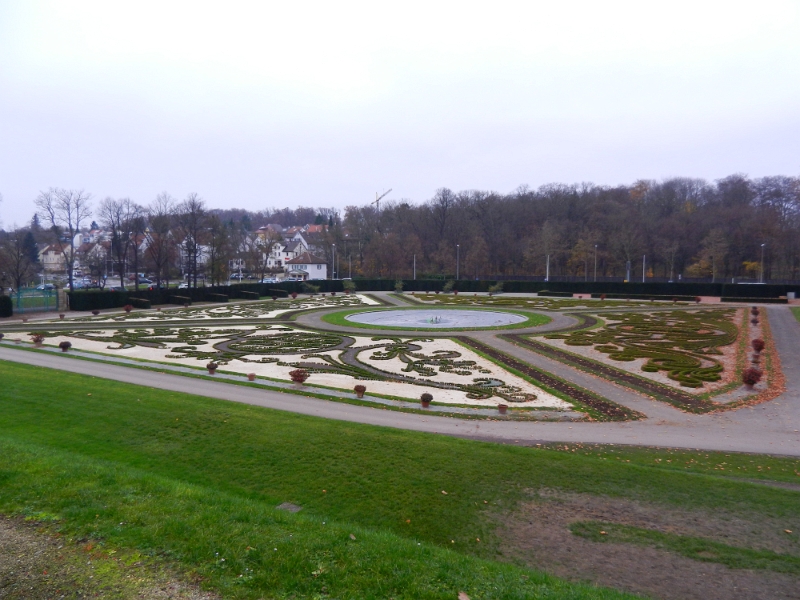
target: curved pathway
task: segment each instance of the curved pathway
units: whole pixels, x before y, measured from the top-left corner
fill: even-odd
[[[470,335],[499,349],[646,414],[650,417],[642,421],[618,423],[558,422],[469,421],[424,414],[414,414],[345,404],[271,391],[199,379],[188,381],[180,375],[142,371],[118,365],[72,359],[59,353],[18,351],[12,347],[0,347],[0,359],[30,364],[137,384],[177,391],[305,414],[330,419],[510,443],[531,444],[542,442],[576,442],[645,445],[800,456],[800,325],[786,306],[771,306],[765,309],[770,322],[786,380],[787,392],[772,402],[717,414],[697,415],[684,413],[661,402],[652,400],[499,339],[490,331],[472,331]],[[335,329],[319,319],[320,313],[298,316],[297,324],[315,328]],[[572,325],[573,318],[555,312],[560,319],[543,327],[559,328]],[[369,331],[358,328],[336,328],[343,333],[369,335]],[[419,336],[420,332],[396,333]],[[395,300],[387,295],[383,299]]]

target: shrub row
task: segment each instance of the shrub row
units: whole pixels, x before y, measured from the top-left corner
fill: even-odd
[[[5,317],[9,317],[13,315],[13,305],[11,297],[4,295],[0,295],[0,318]]]
[[[149,299],[144,298],[132,297],[128,297],[128,303],[135,308],[144,309],[151,309],[151,303]]]
[[[592,293],[591,298],[599,298],[604,295],[607,299],[625,299],[648,300],[652,299],[657,300],[673,300],[694,302],[697,296],[681,295],[668,296],[662,295],[628,294],[608,293],[606,294]]]
[[[785,304],[789,303],[787,298],[778,298],[734,297],[721,297],[722,302],[756,303]]]
[[[212,302],[228,302],[229,297],[227,295],[219,293],[207,293],[205,299]]]
[[[538,296],[545,297],[560,297],[569,298],[573,297],[573,292],[554,291],[546,290],[542,290],[538,292]]]

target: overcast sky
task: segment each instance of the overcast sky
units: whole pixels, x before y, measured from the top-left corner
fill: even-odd
[[[211,207],[360,206],[391,187],[389,198],[424,202],[440,187],[508,192],[523,184],[591,182],[610,185],[679,175],[715,179],[732,173],[800,175],[800,1],[692,2],[409,2],[274,2],[51,2],[0,0],[0,219],[4,227],[29,222],[38,191],[52,187],[85,189],[96,199],[126,196],[146,205],[162,190],[178,198],[197,191]]]

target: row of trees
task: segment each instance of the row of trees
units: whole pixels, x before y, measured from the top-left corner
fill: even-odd
[[[542,186],[537,191],[524,186],[509,194],[470,190],[457,193],[442,187],[430,200],[416,206],[407,201],[384,201],[383,205],[347,206],[343,217],[334,209],[300,207],[252,212],[241,209],[209,209],[196,193],[179,202],[164,192],[146,207],[127,199],[104,199],[93,212],[88,193],[53,188],[37,197],[38,214],[31,227],[5,234],[0,252],[4,272],[12,272],[17,286],[25,277],[24,262],[32,262],[32,241],[61,240],[69,275],[77,258],[76,233],[87,228],[93,216],[110,235],[109,254],[117,272],[147,270],[161,283],[183,274],[196,286],[200,274],[217,283],[227,278],[230,264],[241,264],[246,272],[263,277],[268,271],[264,255],[282,236],[269,229],[265,240],[253,235],[256,229],[271,222],[286,226],[314,223],[329,225],[317,252],[330,261],[336,256],[336,274],[372,277],[453,276],[485,278],[545,275],[548,264],[551,277],[564,276],[591,279],[626,276],[631,264],[631,278],[740,278],[799,279],[800,272],[800,178],[781,176],[753,179],[736,174],[712,183],[701,179],[677,178],[612,187],[587,184]],[[108,256],[92,269],[107,269]]]
[[[549,262],[550,275],[594,279],[596,263],[598,277],[624,277],[631,264],[631,277],[641,281],[644,256],[646,277],[679,278],[759,278],[763,251],[765,277],[773,279],[798,279],[800,264],[800,178],[780,176],[751,179],[743,175],[733,175],[712,183],[701,179],[673,178],[662,181],[638,181],[632,185],[611,187],[588,184],[542,186],[535,191],[524,186],[507,195],[481,191],[454,192],[442,187],[429,201],[417,206],[404,201],[385,202],[379,211],[373,206],[349,206],[335,241],[348,244],[359,274],[388,277],[410,277],[415,263],[418,276],[460,273],[460,277],[544,276]]]

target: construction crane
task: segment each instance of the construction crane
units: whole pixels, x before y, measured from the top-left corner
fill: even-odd
[[[377,191],[376,194],[376,200],[372,204],[376,204],[378,214],[380,211],[380,206],[379,202],[392,191],[391,187],[390,189],[379,196]]]

